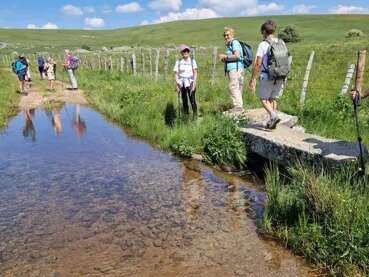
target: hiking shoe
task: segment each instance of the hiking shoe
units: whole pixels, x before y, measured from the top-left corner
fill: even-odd
[[[281,120],[278,116],[277,117],[271,118],[269,122],[267,124],[268,129],[274,129],[278,126],[277,125]]]

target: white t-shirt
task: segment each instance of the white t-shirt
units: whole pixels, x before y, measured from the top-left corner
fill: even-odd
[[[197,69],[197,65],[196,60],[192,58],[188,58],[187,60],[183,59],[179,60],[177,60],[173,70],[175,71],[173,72],[179,73],[179,78],[184,78],[193,79],[193,70]]]
[[[270,44],[266,41],[262,41],[259,45],[257,49],[256,55],[257,57],[261,57],[262,59],[261,73],[260,75],[262,80],[268,79],[268,74],[262,71],[267,71],[268,69],[268,55],[270,47]],[[276,41],[279,39],[277,38],[273,38],[270,40]]]

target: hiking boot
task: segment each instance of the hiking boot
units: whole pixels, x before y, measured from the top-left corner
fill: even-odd
[[[268,121],[267,126],[268,129],[274,129],[278,126],[276,125],[282,120],[277,116],[275,117],[270,119],[270,121]]]

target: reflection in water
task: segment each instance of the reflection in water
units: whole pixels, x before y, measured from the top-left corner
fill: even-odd
[[[32,119],[35,113],[35,109],[31,109],[29,110],[24,111],[24,115],[25,121],[24,126],[22,130],[23,135],[25,139],[31,139],[32,143],[36,141],[36,130],[33,123]]]
[[[76,106],[75,104],[75,109],[74,113],[73,124],[74,127],[76,132],[77,138],[81,138],[81,137],[86,131],[86,125],[85,121],[81,118],[80,113],[80,106],[78,103]]]
[[[258,186],[244,179],[227,175],[196,162],[182,162],[165,153],[154,150],[148,145],[130,138],[120,129],[106,122],[101,115],[88,108],[68,105],[62,108],[45,112],[29,112],[25,120],[22,114],[13,119],[5,132],[0,135],[0,276],[185,276],[306,276],[308,268],[284,249],[261,239],[256,232],[254,216],[260,217],[264,195]],[[23,128],[27,129],[28,137],[35,137],[37,127],[37,144],[26,143],[18,130]],[[72,119],[67,110],[76,109]],[[83,133],[83,144],[78,140]],[[76,137],[76,123],[79,130]],[[85,133],[87,121],[89,128]]]

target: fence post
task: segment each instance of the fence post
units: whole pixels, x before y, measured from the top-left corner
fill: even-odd
[[[303,107],[305,103],[306,93],[309,80],[310,73],[314,58],[315,52],[316,51],[312,51],[309,59],[305,74],[303,84],[301,93],[300,98],[300,107]]]
[[[345,80],[341,90],[341,95],[345,94],[347,93],[351,83],[351,81],[353,77],[355,70],[355,64],[350,64],[352,65],[349,65]]]
[[[366,50],[360,50],[358,54],[358,61],[357,63],[356,74],[355,89],[357,92],[361,94],[362,90],[362,86],[364,77],[365,64],[366,54]]]
[[[149,70],[150,76],[151,78],[153,74],[152,61],[152,50],[150,47],[149,52],[149,68],[150,66]]]
[[[211,81],[211,85],[214,86],[215,84],[216,72],[217,56],[217,47],[214,47],[212,53],[212,66]]]
[[[168,48],[165,49],[164,64],[164,80],[167,80],[168,74],[168,66],[169,60],[168,62],[169,58],[169,53],[170,53]]]
[[[137,71],[136,70],[136,57],[135,53],[132,54],[131,63],[132,71],[134,76],[136,76]]]
[[[160,49],[156,49],[155,67],[155,81],[157,81],[159,76],[159,61],[160,53]]]
[[[141,71],[142,75],[143,77],[145,74],[145,58],[144,53],[141,47],[141,59],[142,73]]]
[[[124,72],[124,58],[122,57],[120,57],[120,71],[123,72]]]

